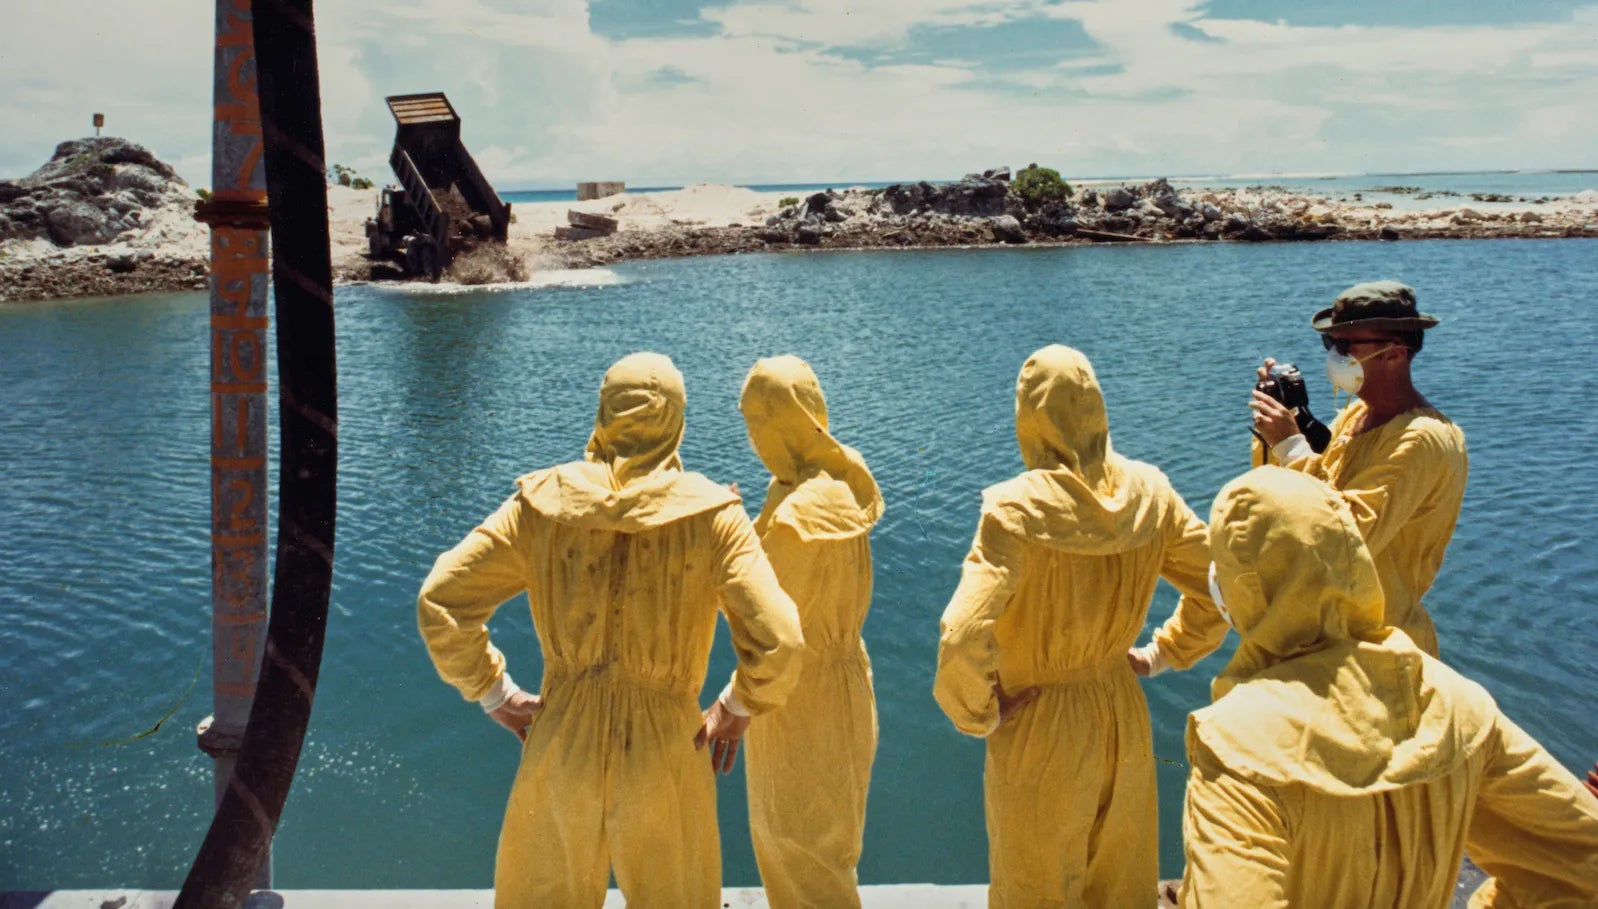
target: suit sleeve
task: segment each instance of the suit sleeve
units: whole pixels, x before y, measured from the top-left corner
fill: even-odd
[[[1383,552],[1410,520],[1428,501],[1441,478],[1459,468],[1450,445],[1445,443],[1433,426],[1412,426],[1403,433],[1391,454],[1365,469],[1346,477],[1339,477],[1332,484],[1350,507],[1361,534],[1373,555]],[[1287,468],[1322,476],[1325,472],[1318,458],[1304,458],[1289,464]]]
[[[1218,649],[1224,641],[1229,625],[1211,600],[1208,588],[1208,569],[1211,561],[1206,524],[1173,492],[1176,502],[1161,573],[1181,594],[1175,611],[1152,635],[1164,659],[1173,668],[1185,670]]]
[[[734,503],[720,510],[714,518],[715,555],[722,612],[727,621],[739,663],[732,680],[732,692],[752,716],[780,707],[798,682],[801,671],[804,645],[797,608],[790,597],[784,592],[741,504]]]
[[[1288,834],[1285,813],[1276,795],[1225,772],[1201,744],[1190,741],[1189,750],[1192,767],[1187,785],[1183,832],[1186,866],[1179,896],[1181,909],[1227,909],[1244,906],[1254,909],[1286,909],[1289,867]]]
[[[527,564],[520,542],[526,516],[520,496],[513,496],[460,543],[439,556],[423,584],[417,604],[419,630],[439,675],[471,701],[487,693],[505,672],[505,656],[490,642],[487,623],[500,605],[528,587]]]
[[[972,546],[963,564],[961,580],[942,616],[934,695],[938,703],[960,731],[980,738],[991,733],[999,723],[999,703],[993,689],[998,680],[999,655],[995,627],[1017,587],[1025,559],[1025,543],[1005,528],[997,517],[984,511]]]
[[[1466,852],[1490,876],[1471,900],[1472,909],[1520,907],[1598,907],[1598,801],[1533,738],[1500,714],[1477,800],[1466,838]]]

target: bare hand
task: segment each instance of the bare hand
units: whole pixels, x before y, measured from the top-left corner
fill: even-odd
[[[1255,390],[1249,406],[1254,411],[1253,418],[1254,428],[1266,442],[1269,447],[1299,432],[1296,421],[1291,411],[1274,399]],[[1274,357],[1266,357],[1256,371],[1257,382],[1264,382],[1269,378],[1271,369],[1278,363]]]
[[[1036,700],[1040,693],[1039,689],[1035,687],[1029,687],[1012,694],[1006,693],[1001,684],[995,683],[993,690],[999,704],[999,725],[1006,723],[1020,710],[1027,705]]]
[[[1254,428],[1269,446],[1274,446],[1283,440],[1299,432],[1295,416],[1292,411],[1278,401],[1262,392],[1254,390],[1248,406],[1254,411],[1253,418]]]
[[[525,691],[518,691],[497,709],[489,712],[489,716],[497,723],[515,734],[520,741],[525,743],[531,721],[545,708],[542,699]]]
[[[1127,653],[1128,662],[1136,675],[1147,678],[1153,674],[1153,663],[1144,652],[1142,648],[1134,646],[1130,648]]]
[[[736,480],[726,487],[736,496],[741,497],[741,492]]]
[[[711,763],[713,771],[724,774],[731,773],[742,737],[749,726],[751,718],[737,715],[728,710],[719,698],[703,714],[703,723],[694,740],[696,750],[703,749],[707,743],[711,745]]]

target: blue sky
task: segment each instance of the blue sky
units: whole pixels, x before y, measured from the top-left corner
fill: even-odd
[[[444,90],[465,118],[465,139],[492,181],[502,189],[569,185],[578,179],[623,179],[636,186],[701,182],[790,182],[945,178],[996,165],[1048,164],[1069,175],[1175,175],[1598,167],[1598,0],[1277,3],[1255,0],[574,0],[323,0],[317,10],[329,158],[382,178],[394,128],[381,99],[388,94]],[[56,142],[88,133],[91,112],[106,112],[109,131],[145,144],[199,186],[208,181],[212,2],[24,1],[0,39],[0,176],[22,176],[46,160]]]

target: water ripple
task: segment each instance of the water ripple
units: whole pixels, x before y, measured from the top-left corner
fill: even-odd
[[[505,498],[517,474],[582,455],[602,371],[622,354],[649,348],[674,357],[690,392],[684,462],[722,482],[738,481],[754,511],[766,481],[735,408],[744,374],[757,357],[792,351],[812,362],[828,395],[834,433],[867,456],[889,505],[873,537],[877,591],[866,629],[879,695],[882,731],[861,877],[868,882],[982,880],[987,868],[981,801],[982,743],[957,735],[930,698],[939,616],[957,582],[984,488],[1021,469],[1013,428],[1013,382],[1025,356],[1045,343],[1072,343],[1092,357],[1106,395],[1117,450],[1160,466],[1201,516],[1219,487],[1248,466],[1247,398],[1254,367],[1265,354],[1295,359],[1310,378],[1316,412],[1333,416],[1307,315],[1344,285],[1379,276],[1406,279],[1444,321],[1417,362],[1420,385],[1467,430],[1473,465],[1460,527],[1430,602],[1448,656],[1570,767],[1586,767],[1598,752],[1584,692],[1598,688],[1598,568],[1585,552],[1598,530],[1598,476],[1578,443],[1598,430],[1582,381],[1564,365],[1598,341],[1586,298],[1598,279],[1598,245],[1577,241],[1122,248],[734,257],[639,263],[517,287],[349,287],[338,291],[341,448],[338,552],[326,658],[306,752],[279,839],[278,880],[290,887],[487,887],[498,818],[516,761],[514,742],[438,681],[415,634],[414,596],[433,559]],[[209,769],[191,736],[209,706],[209,515],[206,299],[198,294],[0,308],[0,637],[0,690],[15,708],[0,714],[0,888],[104,885],[171,889],[179,883],[209,809]],[[1164,870],[1178,869],[1184,714],[1203,702],[1231,644],[1196,669],[1146,684],[1156,729]],[[721,803],[728,884],[754,883],[740,776],[725,781]],[[525,601],[511,602],[493,625],[518,677],[535,681],[540,668]],[[201,685],[164,728],[130,746],[76,747],[141,733],[180,700],[200,664]],[[734,665],[724,632],[712,656],[713,679]],[[1147,626],[1170,614],[1176,595],[1162,584]],[[1543,413],[1561,414],[1560,433],[1541,426]]]

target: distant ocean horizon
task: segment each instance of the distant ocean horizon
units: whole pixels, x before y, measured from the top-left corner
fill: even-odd
[[[1527,202],[1571,196],[1584,191],[1598,191],[1598,168],[1570,168],[1469,171],[1435,171],[1352,173],[1268,173],[1161,175],[1081,176],[1062,174],[1069,183],[1093,186],[1146,183],[1163,175],[1175,188],[1185,191],[1239,189],[1251,186],[1278,187],[1287,191],[1351,201],[1356,193],[1365,201],[1414,201],[1418,195],[1432,200],[1439,196],[1485,194],[1509,196]],[[785,183],[739,183],[731,184],[762,193],[789,192],[800,195],[831,189],[879,189],[896,184],[921,182],[919,177],[900,180],[880,181],[839,180]],[[575,184],[570,188],[536,187],[502,191],[501,196],[509,203],[575,201]],[[628,186],[630,194],[681,190],[685,185]],[[924,178],[933,183],[954,182],[961,177]]]

